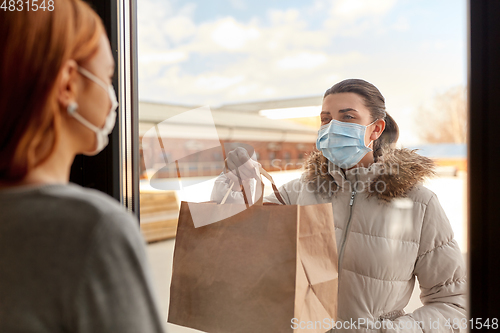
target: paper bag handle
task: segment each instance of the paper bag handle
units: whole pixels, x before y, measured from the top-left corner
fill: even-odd
[[[282,205],[286,205],[286,203],[282,197],[272,177],[266,170],[261,167],[263,166],[259,166],[259,170],[261,174],[262,175],[263,175],[270,181],[275,195],[278,200]],[[259,200],[258,201],[262,206],[264,190],[264,185],[261,178],[262,188],[262,194]]]
[[[261,175],[263,175],[270,181],[275,195],[278,200],[281,204],[286,205],[286,204],[281,195],[272,177],[266,170],[261,167],[263,166],[259,166],[259,170]],[[257,201],[256,204],[261,205],[263,204],[264,188],[264,184],[261,177],[260,182],[261,180],[262,192],[260,197]],[[220,204],[224,204],[231,191],[234,186],[234,182],[232,180],[231,183],[230,187],[223,198]]]

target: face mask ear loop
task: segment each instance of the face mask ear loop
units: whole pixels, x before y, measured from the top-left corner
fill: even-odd
[[[68,111],[69,115],[73,117],[90,129],[95,132],[96,132],[100,131],[101,130],[94,125],[81,116],[78,112],[77,114],[77,107],[73,106],[68,106]]]
[[[370,149],[371,149],[372,152],[373,150],[373,148],[368,147],[375,141],[373,140],[371,140],[369,144],[365,146]],[[367,128],[372,125],[377,121],[380,119],[377,119],[371,123],[367,125],[366,124],[366,128]]]
[[[89,79],[93,81],[104,89],[109,92],[109,89],[107,85],[99,78],[93,74],[89,71],[82,67],[78,67],[78,71]]]

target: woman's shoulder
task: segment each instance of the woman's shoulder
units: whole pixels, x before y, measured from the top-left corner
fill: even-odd
[[[0,191],[0,196],[3,216],[10,219],[15,219],[27,225],[39,223],[65,229],[70,227],[81,231],[93,229],[97,225],[101,224],[101,227],[124,228],[128,225],[139,226],[136,218],[132,215],[114,199],[106,194],[96,190],[82,187],[72,183],[67,184],[48,184],[39,186],[19,187]]]
[[[45,199],[51,200],[63,208],[53,212],[55,223],[57,223],[61,229],[66,230],[68,227],[67,221],[70,220],[72,225],[71,229],[83,234],[89,233],[96,243],[110,242],[109,246],[113,247],[117,244],[130,244],[126,246],[140,246],[143,242],[140,232],[139,223],[137,219],[131,214],[113,198],[106,194],[95,189],[85,188],[75,184],[68,184],[68,185],[57,187],[49,187],[44,190]],[[68,234],[73,232],[68,230]]]
[[[436,195],[433,191],[426,187],[421,183],[418,183],[412,188],[407,192],[407,197],[411,199],[414,203],[420,203],[424,205],[427,205],[432,198],[436,196]]]
[[[104,246],[115,247],[132,246],[139,249],[143,241],[139,229],[139,224],[136,218],[132,215],[115,200],[107,195],[96,190],[84,188],[74,184],[50,184],[40,186],[12,188],[0,191],[0,220],[8,222],[0,225],[0,234],[7,235],[12,239],[18,239],[25,240],[35,236],[38,243],[54,243],[54,247],[47,247],[47,251],[57,252],[61,249],[74,253],[85,253],[85,249],[89,247]]]
[[[50,186],[40,189],[40,196],[44,198],[44,200],[51,200],[59,202],[63,210],[65,207],[74,209],[80,212],[86,212],[87,214],[106,215],[126,212],[126,210],[114,199],[108,195],[95,189],[85,188],[75,184],[71,183],[66,185]]]

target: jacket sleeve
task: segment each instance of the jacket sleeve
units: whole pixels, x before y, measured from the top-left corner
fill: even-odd
[[[414,270],[414,274],[418,279],[421,291],[420,298],[423,305],[412,313],[400,317],[394,320],[395,327],[409,327],[403,330],[386,330],[386,332],[467,332],[466,305],[467,299],[466,268],[462,254],[456,241],[450,224],[435,194],[433,194],[427,205],[422,225],[420,245]]]
[[[286,205],[293,205],[297,204],[298,195],[301,189],[302,184],[299,179],[295,179],[286,183],[278,188],[278,190]],[[277,198],[273,191],[272,193],[267,196],[265,196],[263,202],[267,202],[271,203],[282,204]],[[299,188],[299,190],[296,189]]]

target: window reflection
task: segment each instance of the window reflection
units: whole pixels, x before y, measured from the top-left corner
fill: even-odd
[[[466,74],[465,28],[465,3],[452,1],[440,2],[427,1],[415,3],[391,1],[371,5],[371,1],[360,1],[358,6],[351,6],[349,1],[294,2],[278,0],[272,2],[226,1],[176,1],[144,0],[138,3],[139,57],[140,132],[141,136],[153,125],[180,113],[205,105],[210,106],[221,145],[244,144],[252,147],[255,157],[280,185],[299,177],[304,160],[315,147],[323,92],[333,84],[345,78],[361,77],[375,84],[384,95],[388,109],[400,127],[400,146],[420,149],[419,153],[435,160],[438,166],[438,177],[426,182],[426,186],[436,193],[447,215],[463,254],[467,252],[466,215],[466,147],[463,134],[464,122]],[[224,151],[214,149],[203,151],[204,139],[201,130],[186,123],[162,139],[170,143],[174,150],[165,152],[168,161],[177,153],[189,156],[167,165],[161,151],[154,151],[146,139],[142,141],[140,154],[154,159],[158,165],[156,177],[173,185],[171,191],[160,191],[150,186],[147,167],[141,161],[141,227],[147,240],[151,242],[150,249],[164,313],[167,318],[169,278],[177,211],[180,201],[209,201],[214,178],[222,172]],[[420,306],[419,291],[417,285],[412,298],[405,311],[409,312]],[[172,326],[171,331],[183,331],[180,327]]]

